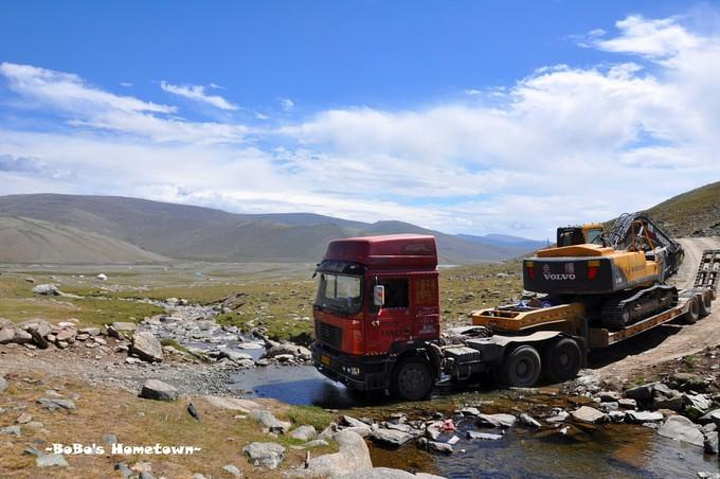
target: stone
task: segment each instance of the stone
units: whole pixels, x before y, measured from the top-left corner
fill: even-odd
[[[598,393],[598,397],[600,398],[601,402],[618,402],[621,398],[621,394],[615,391],[602,391]]]
[[[321,439],[316,439],[305,444],[304,447],[309,448],[327,446],[330,444],[326,441]]]
[[[704,434],[704,449],[705,453],[709,454],[718,455],[720,448],[720,437],[718,431],[713,431]]]
[[[103,273],[101,273],[97,275],[96,278],[101,281],[106,281],[108,278],[108,276]]]
[[[525,413],[522,413],[519,417],[519,422],[525,426],[535,428],[539,428],[542,426],[539,422],[529,415]]]
[[[465,416],[478,416],[482,413],[477,408],[473,407],[466,407],[460,410],[460,412]]]
[[[276,469],[285,457],[285,448],[279,444],[271,442],[254,442],[249,444],[242,449],[243,453],[248,456],[250,462],[257,466],[263,466],[272,469]]]
[[[625,421],[629,423],[641,424],[645,423],[658,422],[663,420],[664,418],[663,414],[659,412],[643,411],[627,411],[625,417]]]
[[[141,473],[140,471],[139,478],[137,479],[155,479],[155,477],[151,472],[147,471],[142,471]]]
[[[596,424],[602,422],[606,420],[605,414],[598,410],[594,408],[587,406],[583,406],[578,409],[572,412],[571,414],[574,420],[585,423]]]
[[[3,327],[0,331],[0,344],[7,344],[13,342],[15,335],[15,331],[14,327]]]
[[[91,336],[100,336],[101,334],[101,329],[97,327],[88,327],[84,328],[80,328],[78,332],[82,334],[85,334]]]
[[[117,437],[113,434],[108,434],[103,436],[103,440],[109,445],[113,445],[117,443],[118,441]]]
[[[478,424],[485,426],[494,427],[509,428],[513,426],[517,420],[517,419],[514,415],[501,413],[499,414],[481,414],[477,416],[477,420]]]
[[[251,413],[252,417],[259,422],[272,433],[281,434],[285,434],[291,428],[291,423],[278,420],[270,411],[264,410],[253,410]]]
[[[635,399],[629,398],[622,398],[618,400],[618,404],[620,408],[627,409],[636,409],[637,407],[637,402]]]
[[[561,411],[557,413],[557,414],[546,419],[546,423],[547,422],[551,424],[563,422],[571,415],[567,412],[565,411]]]
[[[366,469],[358,470],[345,475],[333,476],[337,479],[446,479],[444,477],[423,473],[419,473],[413,474],[409,472],[402,470],[383,467],[375,467]]]
[[[608,414],[609,417],[611,422],[616,423],[620,423],[624,422],[626,413],[623,411],[610,411]]]
[[[685,415],[692,418],[696,419],[708,412],[712,405],[712,401],[704,394],[698,394],[694,395],[688,394],[683,394],[682,399]]]
[[[372,429],[370,426],[366,425],[360,425],[362,426],[358,426],[346,427],[342,429],[346,431],[351,431],[356,433],[362,437],[367,437],[372,433]]]
[[[32,291],[34,294],[50,296],[57,296],[62,295],[56,285],[50,284],[40,284],[32,288]]]
[[[701,424],[705,424],[711,422],[715,423],[716,425],[720,426],[720,408],[710,411],[698,419]]]
[[[301,440],[304,442],[307,442],[313,439],[317,436],[317,430],[312,426],[307,425],[303,425],[290,432],[290,437],[294,439]]]
[[[23,413],[16,419],[16,423],[21,425],[26,424],[32,421],[32,416],[27,413]]]
[[[14,334],[13,342],[20,344],[25,344],[29,343],[33,341],[33,336],[29,333],[21,329],[15,329],[15,336]]]
[[[680,372],[672,374],[668,379],[667,382],[670,387],[683,391],[704,391],[707,386],[704,378],[697,374],[691,373]]]
[[[402,431],[391,429],[377,429],[370,434],[370,438],[375,442],[381,444],[393,447],[399,447],[411,441],[414,437],[413,435]]]
[[[338,452],[311,458],[307,463],[307,467],[304,471],[311,477],[341,477],[349,474],[353,474],[358,471],[367,470],[372,468],[372,462],[367,444],[364,439],[357,434],[348,430],[344,430],[334,434],[334,439],[338,445]]]
[[[137,332],[133,335],[132,342],[131,351],[144,360],[152,362],[161,362],[163,359],[162,345],[152,333],[148,332]]]
[[[107,329],[108,335],[115,338],[119,339],[130,338],[134,332],[137,328],[137,324],[130,322],[113,322]]]
[[[114,466],[115,470],[121,472],[122,476],[126,478],[132,476],[133,472],[126,464],[122,462],[118,463]]]
[[[36,457],[36,466],[40,468],[51,467],[68,467],[69,465],[62,454],[49,454],[47,455],[43,455]]]
[[[449,455],[453,453],[454,450],[452,445],[448,443],[439,442],[435,441],[428,441],[427,448],[431,451]]]
[[[659,435],[678,441],[684,442],[702,447],[704,446],[704,438],[702,433],[696,425],[686,417],[677,415],[668,418],[665,422],[658,430]]]
[[[227,358],[234,362],[238,362],[246,360],[249,360],[254,362],[253,358],[250,354],[233,351],[222,351],[219,356],[219,358]]]
[[[7,387],[7,382],[3,375],[1,373],[0,376],[0,392],[4,391]]]
[[[503,436],[499,434],[485,433],[484,432],[468,431],[467,434],[467,438],[471,440],[479,440],[494,441],[502,439]]]
[[[31,335],[33,341],[40,349],[45,349],[50,345],[46,338],[52,333],[52,326],[47,321],[39,319],[31,320],[25,321],[19,325],[20,328]]]
[[[228,397],[213,396],[207,395],[202,397],[209,405],[216,408],[237,411],[248,415],[253,410],[259,410],[263,407],[258,403],[252,400]]]
[[[13,435],[18,437],[21,436],[21,428],[18,424],[14,426],[9,426],[0,428],[0,434],[9,435]]]
[[[51,398],[43,397],[39,399],[38,398],[37,402],[52,411],[60,409],[73,410],[75,409],[75,405],[73,401],[69,399],[55,398]]]
[[[367,426],[367,424],[359,420],[347,415],[343,415],[342,417],[341,415],[340,421],[341,425],[350,426],[352,427],[357,426]]]
[[[156,379],[150,379],[145,382],[140,393],[139,397],[149,399],[167,401],[173,401],[178,399],[179,393],[175,387]]]
[[[232,476],[236,478],[241,478],[242,476],[242,472],[235,466],[231,464],[229,464],[222,467],[222,470],[226,472]]]
[[[654,387],[659,383],[648,383],[643,385],[632,388],[625,391],[625,397],[637,400],[638,401],[648,400],[652,398]]]

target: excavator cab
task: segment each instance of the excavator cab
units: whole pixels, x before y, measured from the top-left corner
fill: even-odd
[[[557,230],[557,246],[560,247],[584,244],[594,244],[602,246],[606,245],[604,225],[596,223],[592,223],[579,226],[573,226],[559,227]]]

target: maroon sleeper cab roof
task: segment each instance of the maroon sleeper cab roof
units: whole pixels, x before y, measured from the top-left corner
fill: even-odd
[[[392,235],[346,238],[331,241],[328,245],[324,260],[349,261],[376,268],[406,268],[411,267],[415,268],[434,269],[437,265],[437,256],[435,240],[433,236],[423,235],[404,234],[400,235]]]

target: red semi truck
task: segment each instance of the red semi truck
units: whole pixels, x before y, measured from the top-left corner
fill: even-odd
[[[439,277],[435,237],[422,235],[389,235],[341,239],[330,242],[324,258],[317,268],[318,287],[314,310],[314,341],[312,345],[313,363],[322,374],[355,390],[368,391],[388,391],[401,400],[417,400],[426,398],[440,379],[461,382],[482,373],[491,373],[509,386],[532,387],[543,374],[555,381],[573,378],[585,363],[589,349],[605,347],[679,317],[690,323],[696,320],[714,298],[717,272],[720,267],[720,251],[706,252],[699,271],[708,270],[709,274],[699,275],[695,287],[681,291],[677,300],[669,307],[620,331],[609,331],[590,320],[599,314],[583,302],[570,301],[559,304],[548,304],[538,300],[472,312],[473,324],[463,328],[455,328],[452,341],[441,338]]]

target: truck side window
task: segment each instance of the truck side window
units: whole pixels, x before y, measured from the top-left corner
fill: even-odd
[[[409,308],[409,283],[408,279],[383,279],[378,283],[385,286],[385,301],[384,308]]]

